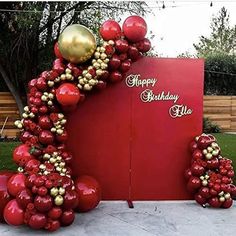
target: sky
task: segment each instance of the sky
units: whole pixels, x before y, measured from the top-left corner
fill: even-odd
[[[217,14],[217,13],[224,5],[230,14],[230,21],[231,25],[236,25],[236,1],[207,1],[203,1],[164,1],[165,8],[163,10],[163,1],[157,1],[160,3],[146,1],[153,12],[153,14],[148,14],[145,18],[148,26],[148,30],[153,32],[155,36],[152,41],[155,51],[157,51],[159,56],[166,57],[175,57],[187,51],[191,54],[195,53],[193,43],[198,43],[200,35],[206,36],[210,35],[210,24],[212,16]],[[210,7],[210,2],[214,3],[212,7]]]

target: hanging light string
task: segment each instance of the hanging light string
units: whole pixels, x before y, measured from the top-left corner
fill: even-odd
[[[210,2],[210,4],[209,3],[209,1],[201,1],[195,2],[187,1],[185,2],[189,4],[178,4],[178,2],[172,1],[162,1],[160,6],[158,1],[156,6],[143,6],[144,9],[156,9],[163,10],[169,8],[175,8],[193,6],[197,6],[201,5],[206,4],[209,4],[210,6],[211,8],[213,5],[213,1]],[[26,13],[40,13],[46,11],[44,10],[38,10],[36,9],[32,10],[28,10],[10,9],[2,9],[4,8],[0,9],[0,12],[7,12]],[[105,6],[101,6],[99,7],[93,7],[93,9],[98,9],[96,10],[103,9],[109,9],[109,7]],[[47,10],[47,12],[55,13],[62,12],[69,12],[72,10],[58,11],[53,11]],[[232,3],[232,1],[228,1],[217,1],[217,3]],[[172,3],[172,5],[166,4],[169,3],[167,2]],[[74,9],[74,12],[81,12],[79,11],[75,11]]]

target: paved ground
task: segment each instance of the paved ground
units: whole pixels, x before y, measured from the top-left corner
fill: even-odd
[[[51,233],[51,235],[68,236],[151,236],[155,235],[166,236],[217,236],[224,235],[231,236],[236,235],[236,204],[231,208],[226,210],[222,209],[203,208],[192,201],[172,201],[144,202],[134,202],[134,209],[129,209],[126,202],[122,202],[102,202],[99,207],[91,212],[77,215],[76,219],[73,225],[69,227],[61,228],[58,232]],[[49,233],[40,231],[33,231],[26,227],[11,227],[7,225],[0,225],[0,236],[33,235],[45,235]]]

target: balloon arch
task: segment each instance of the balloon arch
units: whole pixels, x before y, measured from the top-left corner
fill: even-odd
[[[78,24],[68,26],[61,34],[54,48],[57,59],[54,60],[52,69],[41,73],[38,78],[31,80],[28,85],[28,105],[24,107],[23,119],[15,121],[16,126],[21,130],[20,139],[23,143],[13,151],[13,161],[19,166],[18,173],[0,172],[1,191],[0,200],[0,220],[5,220],[8,224],[17,226],[25,224],[34,229],[45,229],[49,231],[55,231],[61,226],[67,226],[73,223],[75,216],[74,211],[83,212],[88,211],[96,207],[101,198],[101,189],[96,180],[88,176],[82,176],[72,181],[70,165],[72,158],[65,145],[68,136],[65,126],[67,121],[64,113],[73,112],[77,105],[84,100],[90,90],[101,90],[105,88],[107,83],[112,83],[121,81],[124,75],[129,69],[132,63],[139,59],[143,54],[151,49],[151,43],[145,36],[147,32],[147,26],[143,18],[136,16],[130,16],[124,21],[122,29],[118,23],[112,20],[105,21],[100,28],[100,35],[104,41],[97,47],[95,37],[88,28]],[[230,161],[221,157],[219,147],[213,137],[203,135],[191,144],[193,155],[192,168],[186,171],[186,177],[188,181],[188,189],[194,193],[197,201],[202,205],[208,203],[216,207],[222,206],[226,208],[232,205],[231,193],[236,190],[232,184],[233,171]],[[216,174],[219,168],[220,173]]]

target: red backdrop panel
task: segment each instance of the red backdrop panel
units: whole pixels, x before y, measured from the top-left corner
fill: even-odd
[[[68,145],[74,156],[73,170],[76,175],[87,174],[93,175],[101,183],[103,192],[103,199],[141,199],[149,200],[172,199],[189,199],[183,174],[184,170],[189,166],[191,157],[187,147],[191,139],[202,131],[203,85],[203,61],[192,59],[168,59],[144,58],[133,64],[127,76],[130,76],[129,85],[134,87],[128,87],[125,80],[118,84],[112,85],[100,93],[91,95],[74,113],[69,116],[68,129],[70,134]],[[156,83],[140,86],[136,85],[147,79],[156,79]],[[191,114],[181,115],[181,105],[192,110]],[[182,117],[172,118],[177,114]],[[152,101],[154,94],[156,99]],[[132,75],[139,75],[138,78]]]

